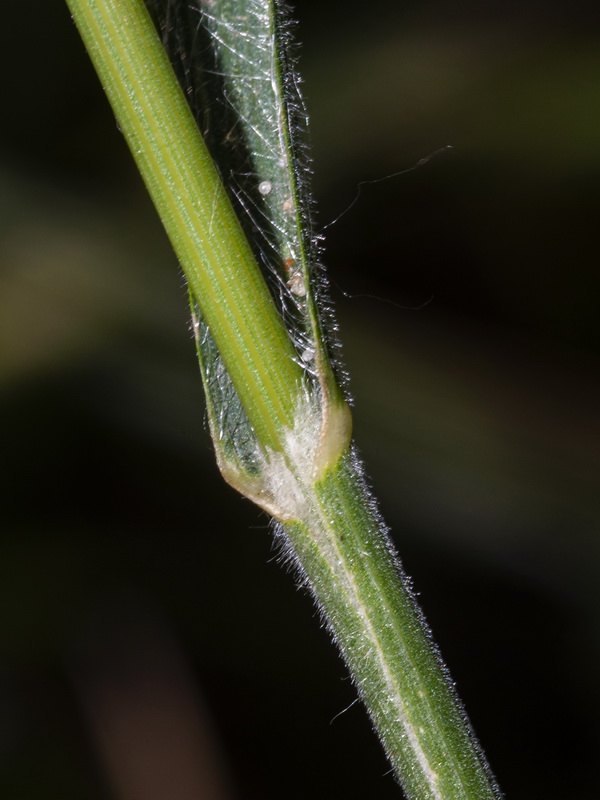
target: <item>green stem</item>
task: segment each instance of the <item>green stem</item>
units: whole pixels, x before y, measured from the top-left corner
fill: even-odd
[[[281,450],[281,427],[292,425],[302,372],[294,361],[294,351],[257,265],[145,7],[141,0],[66,0],[128,144],[174,248],[191,289],[198,302],[246,412],[261,441],[272,449]]]
[[[314,486],[316,518],[310,516],[305,525],[286,526],[288,535],[311,584],[318,587],[318,597],[335,639],[355,679],[359,691],[407,796],[417,800],[493,800],[499,793],[451,685],[405,576],[400,582],[401,571],[387,540],[381,534],[381,521],[376,517],[357,472],[355,460],[348,454]]]

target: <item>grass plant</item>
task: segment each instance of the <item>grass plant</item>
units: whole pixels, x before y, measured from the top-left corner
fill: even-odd
[[[304,114],[290,52],[291,34],[285,11],[271,0],[198,0],[198,4],[133,0],[66,0],[181,265],[188,284],[199,360],[218,465],[227,481],[269,513],[286,557],[311,593],[345,661],[405,793],[410,800],[490,800],[501,796],[399,563],[368,489],[351,438],[351,416],[338,361],[334,327],[311,218],[306,182],[307,161],[302,136]],[[199,66],[186,58],[192,41],[204,60]],[[179,81],[166,51],[170,50]]]

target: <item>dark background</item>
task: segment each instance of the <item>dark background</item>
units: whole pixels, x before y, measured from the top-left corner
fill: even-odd
[[[440,147],[454,145],[414,171],[363,187],[358,202],[326,232],[326,252],[355,405],[355,433],[392,534],[498,777],[510,800],[592,797],[596,792],[600,596],[599,383],[600,11],[578,3],[404,2],[321,2],[297,7],[304,91],[311,116],[318,220],[324,226],[350,205],[359,184],[404,170]],[[2,409],[2,537],[0,541],[0,796],[19,800],[89,798],[390,798],[400,796],[363,711],[353,700],[353,688],[311,605],[276,561],[266,517],[222,483],[214,463],[180,273],[63,3],[32,0],[3,8],[3,120],[0,129],[0,297]]]

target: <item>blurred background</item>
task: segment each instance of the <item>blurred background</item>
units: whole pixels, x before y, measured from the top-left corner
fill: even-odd
[[[355,433],[386,520],[501,785],[512,800],[592,797],[596,792],[600,604],[599,379],[600,10],[597,4],[420,0],[363,2],[322,0],[296,5],[304,91],[311,119],[318,221],[324,228],[350,206],[360,184],[403,171],[438,149],[453,145],[416,170],[362,186],[357,203],[326,231],[326,254],[355,405]],[[2,451],[0,569],[0,796],[7,798],[161,800],[400,796],[343,667],[307,598],[278,564],[265,515],[222,483],[213,461],[182,278],[64,4],[32,0],[4,8],[4,112],[0,135],[0,284]]]

